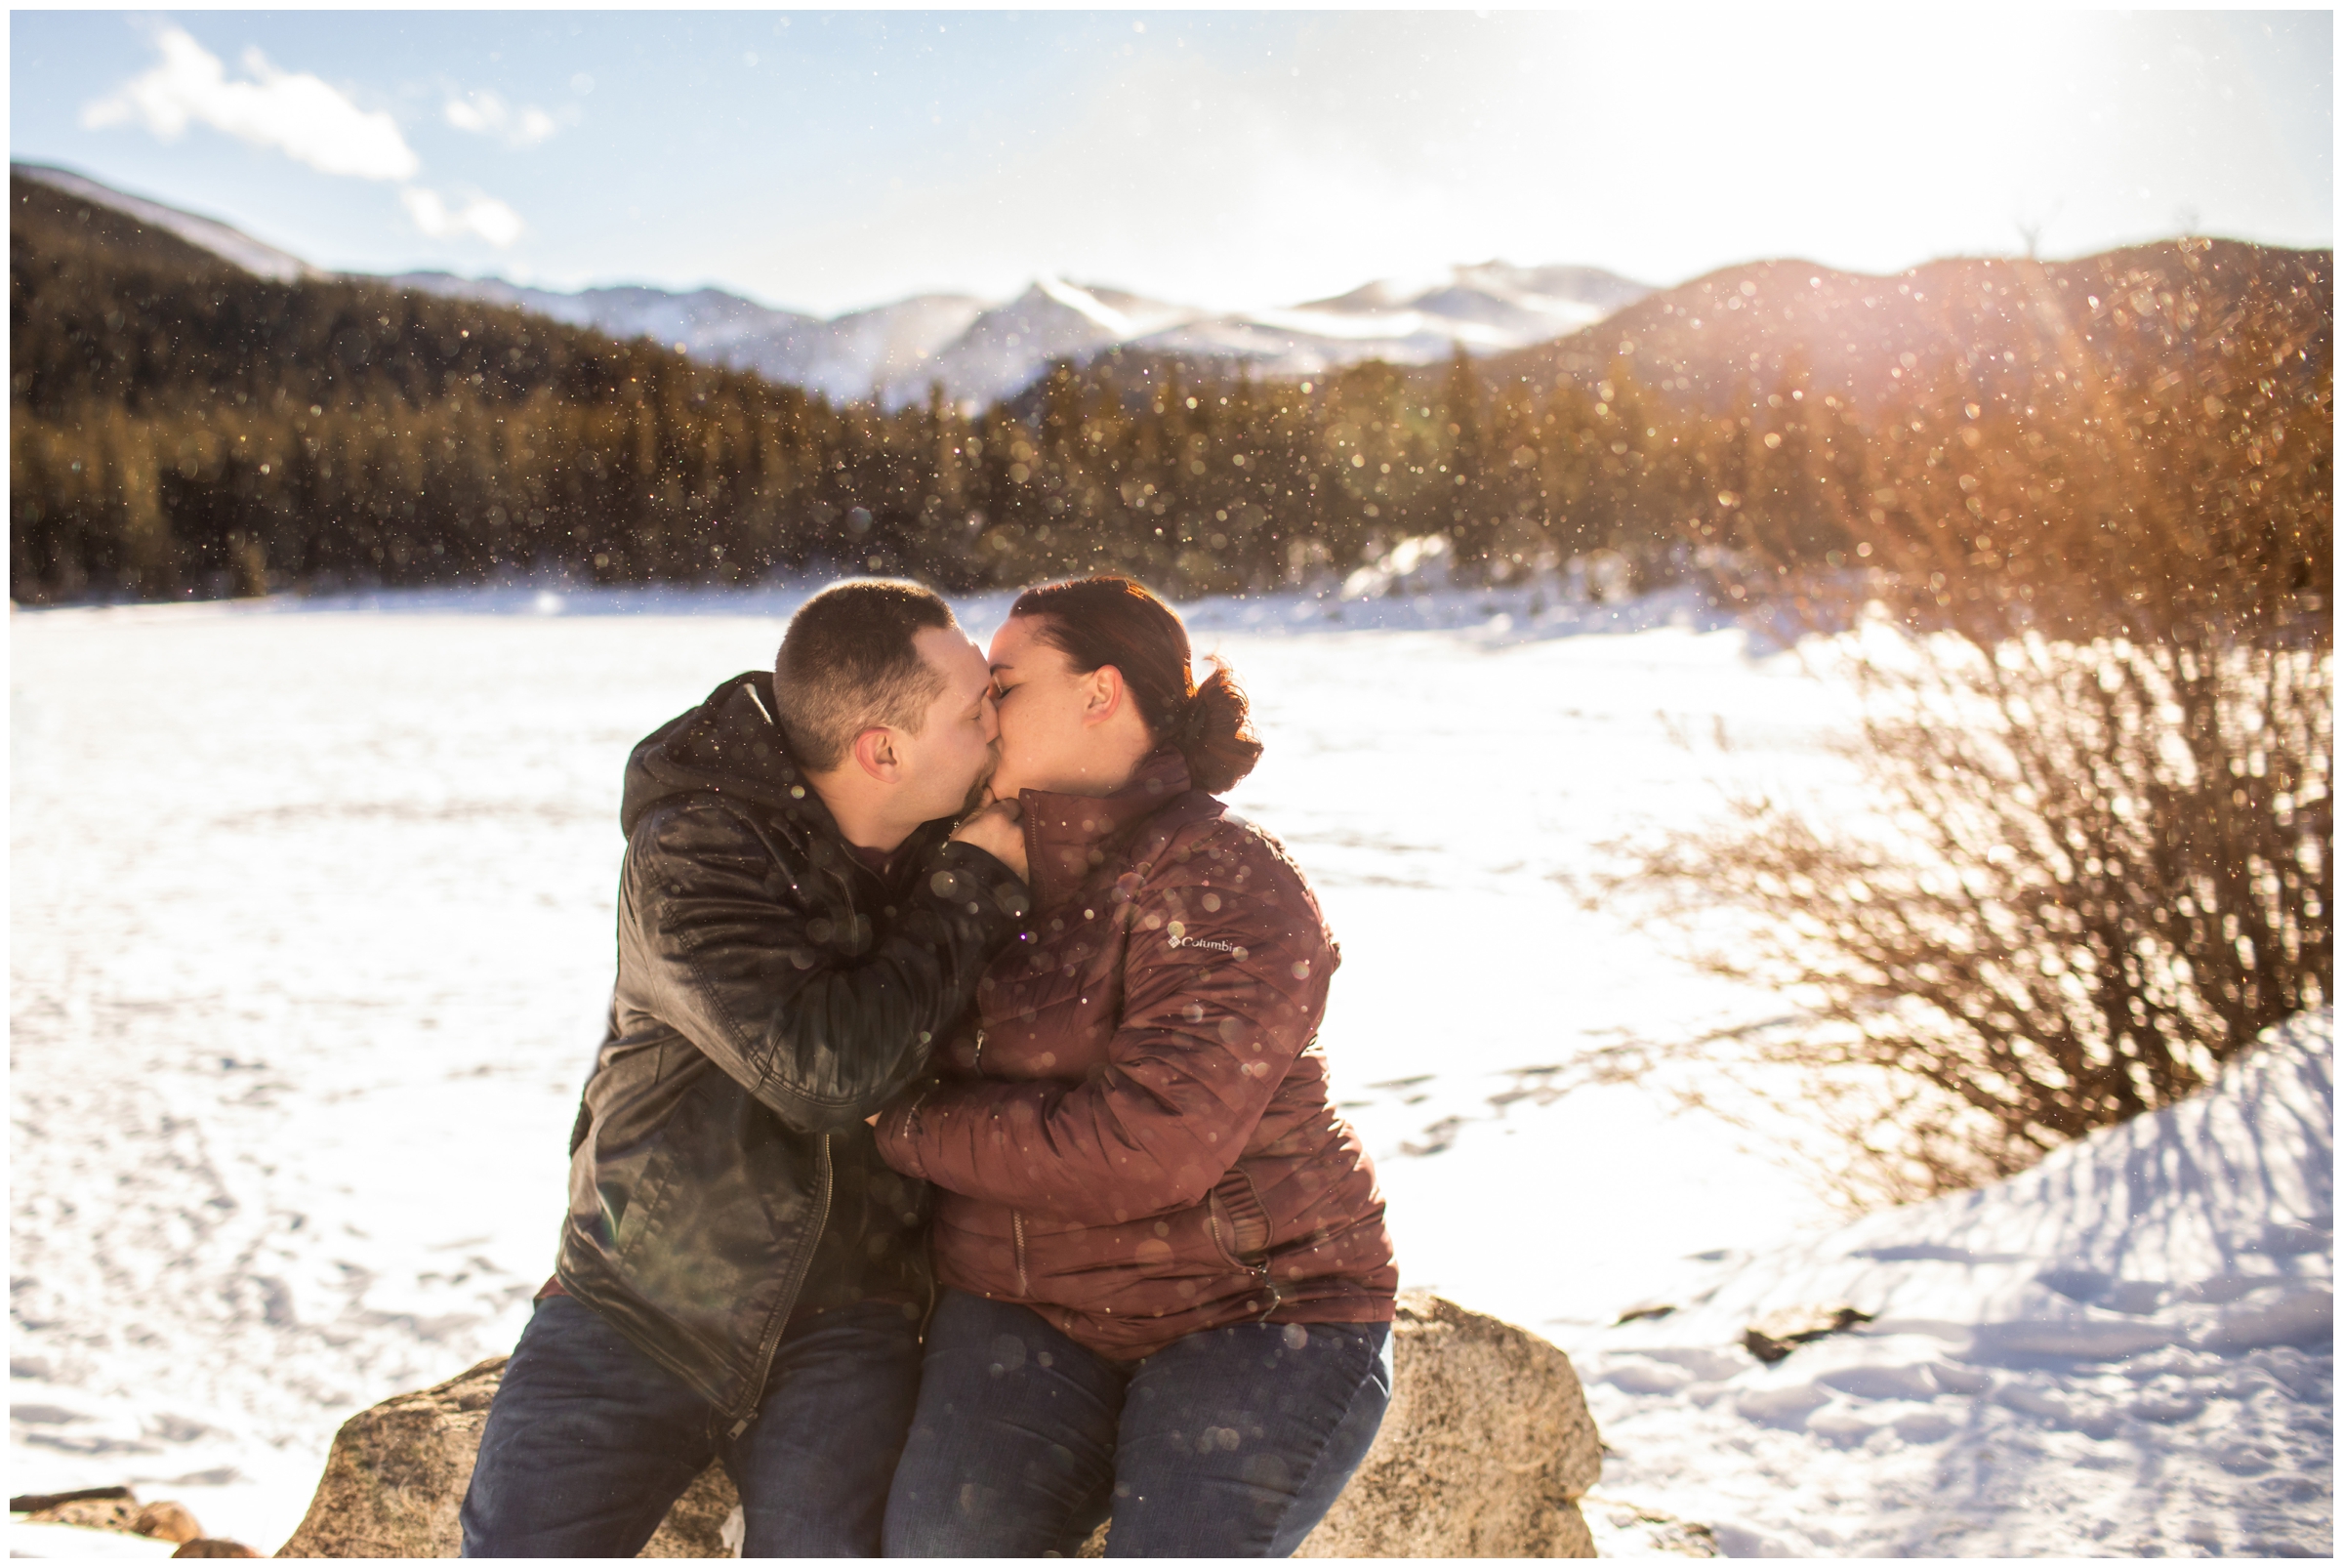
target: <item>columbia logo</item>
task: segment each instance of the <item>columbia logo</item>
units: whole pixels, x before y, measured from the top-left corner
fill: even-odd
[[[1231,943],[1189,937],[1185,933],[1181,923],[1173,922],[1168,928],[1168,944],[1174,948],[1200,948],[1221,952],[1241,961],[1248,957],[1248,951],[1244,947]]]

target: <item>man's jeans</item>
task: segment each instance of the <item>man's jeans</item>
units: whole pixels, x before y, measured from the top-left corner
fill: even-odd
[[[634,1556],[654,1533],[670,1506],[713,1459],[722,1461],[742,1496],[748,1556],[875,1556],[887,1489],[913,1411],[919,1377],[919,1324],[898,1305],[871,1303],[820,1313],[787,1335],[777,1352],[759,1417],[734,1440],[714,1405],[635,1348],[615,1328],[575,1299],[556,1295],[540,1301],[509,1364],[486,1424],[473,1479],[462,1508],[463,1553],[467,1557]]]
[[[1133,1365],[1109,1361],[1072,1341],[1028,1308],[947,1291],[929,1326],[917,1413],[887,1505],[884,1547],[889,1556],[1069,1556],[1111,1511],[1107,1555],[1123,1557],[1247,1557],[1290,1555],[1326,1513],[1369,1450],[1390,1397],[1386,1325],[1243,1324],[1191,1335]]]

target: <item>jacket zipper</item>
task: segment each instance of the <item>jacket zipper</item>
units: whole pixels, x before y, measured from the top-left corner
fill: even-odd
[[[1012,1210],[1012,1232],[1017,1291],[1021,1298],[1030,1297],[1026,1254],[1025,1225],[1021,1212]]]
[[[787,1328],[788,1319],[809,1270],[826,1223],[833,1196],[834,1180],[830,1134],[819,1135],[817,1221],[808,1234],[808,1240],[794,1262],[785,1293],[771,1319],[774,1329],[760,1348],[756,1379],[751,1385],[750,1404],[728,1430],[727,1438],[737,1438],[755,1419],[771,1365]]]

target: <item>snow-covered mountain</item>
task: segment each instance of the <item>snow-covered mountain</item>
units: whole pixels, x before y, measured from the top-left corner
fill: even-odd
[[[1060,357],[1084,362],[1108,349],[1143,340],[1195,315],[1195,310],[1108,288],[1081,286],[1046,277],[1009,302],[981,311],[956,339],[925,360],[879,383],[882,401],[893,407],[925,396],[929,385],[940,382],[954,401],[983,404],[1012,395],[1028,387]]]
[[[414,272],[390,277],[396,286],[516,307],[623,339],[647,337],[705,361],[817,392],[836,400],[867,399],[875,388],[906,378],[961,338],[986,310],[982,302],[960,295],[923,295],[828,320],[760,305],[713,287],[681,293],[637,286],[605,287],[568,293],[514,285],[496,278],[467,279],[443,272]]]
[[[1084,362],[1116,347],[1217,363],[1243,362],[1263,375],[1304,376],[1370,358],[1416,365],[1445,358],[1459,347],[1477,354],[1524,348],[1572,333],[1646,297],[1652,290],[1600,268],[1565,266],[1522,268],[1492,261],[1414,282],[1376,280],[1339,296],[1281,309],[1221,312],[1048,276],[999,305],[956,294],[925,294],[829,319],[773,308],[714,287],[682,292],[629,285],[563,292],[428,270],[384,278],[395,286],[518,308],[622,338],[647,337],[703,360],[849,401],[876,396],[889,408],[922,401],[938,383],[954,402],[978,406],[1023,392],[1059,358]],[[262,276],[284,281],[326,274],[222,224],[117,191],[62,170],[17,164],[11,170],[159,226]]]
[[[1370,358],[1416,365],[1445,358],[1459,346],[1477,355],[1532,346],[1578,330],[1649,294],[1648,288],[1595,268],[1522,268],[1493,262],[1457,268],[1422,287],[1377,281],[1338,297],[1287,308],[1224,313],[1053,277],[1040,279],[1012,301],[989,307],[964,296],[925,295],[827,321],[762,307],[715,289],[678,294],[640,288],[595,289],[568,295],[437,273],[400,275],[398,284],[514,305],[620,336],[650,336],[704,358],[849,400],[877,395],[889,408],[923,400],[938,382],[956,403],[980,405],[1023,392],[1059,358],[1083,362],[1116,347],[1211,362],[1244,362],[1262,375],[1304,376]]]
[[[904,401],[934,375],[962,400],[1007,396],[1031,384],[1055,357],[1081,359],[1114,346],[1209,361],[1242,361],[1265,375],[1304,376],[1370,358],[1414,365],[1445,358],[1459,346],[1476,354],[1524,347],[1572,333],[1648,296],[1650,289],[1598,268],[1574,267],[1519,268],[1492,262],[1453,268],[1446,277],[1416,286],[1379,279],[1336,298],[1287,308],[1217,313],[1050,280],[1038,283],[1016,302],[989,312],[929,366],[884,389],[886,402]]]

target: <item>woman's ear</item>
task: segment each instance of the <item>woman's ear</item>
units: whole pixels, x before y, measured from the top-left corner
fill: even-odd
[[[1086,725],[1103,722],[1113,718],[1124,706],[1126,690],[1121,672],[1114,665],[1103,665],[1083,678],[1084,712],[1082,718]]]

